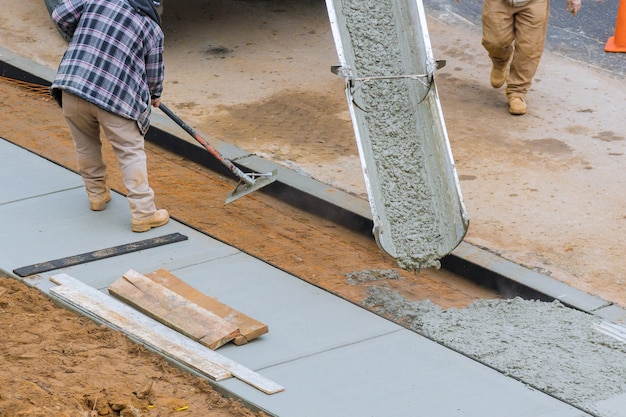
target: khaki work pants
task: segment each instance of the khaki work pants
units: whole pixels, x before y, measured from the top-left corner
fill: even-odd
[[[78,164],[78,170],[84,182],[89,198],[97,198],[108,192],[106,181],[106,166],[102,156],[102,143],[100,137],[101,128],[114,151],[120,167],[133,220],[145,220],[153,216],[156,210],[154,203],[154,194],[148,183],[146,156],[144,149],[144,138],[140,131],[136,121],[127,119],[108,112],[74,95],[63,92],[63,113],[70,128],[74,141]]]
[[[524,97],[530,87],[543,53],[549,17],[549,0],[532,0],[526,5],[519,7],[511,6],[507,0],[484,0],[482,12],[483,37],[482,44],[489,54],[494,66],[503,68],[513,54],[507,79],[506,93],[508,97]]]

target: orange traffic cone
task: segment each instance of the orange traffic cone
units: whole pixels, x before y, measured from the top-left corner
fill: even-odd
[[[607,52],[626,52],[626,0],[620,0],[616,22],[615,32],[614,36],[610,37],[607,42],[604,49]]]

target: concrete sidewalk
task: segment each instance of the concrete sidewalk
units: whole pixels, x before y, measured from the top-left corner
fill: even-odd
[[[0,268],[8,273],[22,267],[177,233],[188,238],[177,242],[44,272],[23,278],[24,282],[47,293],[54,284],[48,279],[53,275],[65,273],[104,293],[109,285],[130,268],[144,274],[163,267],[201,291],[269,325],[269,333],[243,346],[225,345],[218,352],[286,388],[284,392],[268,395],[234,378],[216,383],[219,388],[273,415],[284,416],[413,416],[417,415],[512,416],[583,416],[587,414],[416,334],[199,232],[173,219],[168,225],[140,235],[131,232],[127,204],[123,196],[116,194],[104,212],[89,211],[80,177],[74,173],[4,140],[0,140],[0,172],[4,184],[0,191],[0,232],[3,237],[0,247]]]

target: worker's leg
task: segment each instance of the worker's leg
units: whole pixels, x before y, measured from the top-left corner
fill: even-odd
[[[515,38],[515,32],[513,12],[514,8],[508,4],[505,0],[485,0],[483,4],[482,15],[482,21],[483,31],[482,44],[488,53],[492,61],[494,69],[505,69],[514,49],[513,42]]]
[[[146,156],[144,149],[144,139],[139,130],[136,121],[126,119],[103,110],[99,110],[99,119],[105,134],[112,146],[120,166],[124,184],[128,192],[127,199],[130,205],[131,215],[134,221],[141,221],[152,218],[156,211],[154,201],[154,194],[149,185],[148,178]]]
[[[98,201],[107,199],[110,195],[106,183],[106,166],[102,157],[102,143],[100,139],[100,126],[96,116],[97,107],[71,94],[63,93],[63,112],[73,137],[74,141],[78,165],[78,170],[84,182],[90,201]]]
[[[506,93],[509,98],[516,97],[525,97],[531,85],[534,76],[537,70],[543,52],[548,22],[549,6],[549,0],[533,0],[525,6],[521,7],[515,15],[515,53],[510,66],[510,70],[507,80],[507,84]]]

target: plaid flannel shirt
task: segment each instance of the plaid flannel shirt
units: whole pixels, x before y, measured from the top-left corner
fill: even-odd
[[[136,120],[142,133],[146,133],[149,126],[151,99],[162,96],[164,70],[163,55],[164,34],[156,22],[134,10],[126,0],[66,0],[53,9],[52,18],[59,30],[71,37],[70,44],[63,57],[51,89],[55,97],[60,95],[58,90],[66,91],[90,102],[107,111],[132,120]]]

